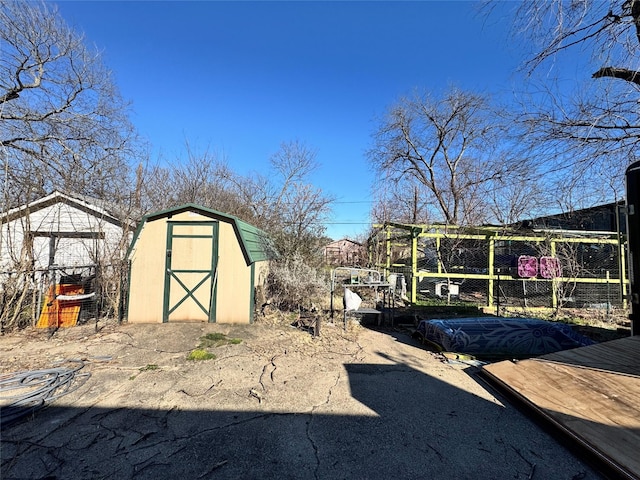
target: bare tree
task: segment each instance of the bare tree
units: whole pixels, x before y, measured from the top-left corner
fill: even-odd
[[[496,112],[485,97],[452,88],[440,98],[416,92],[412,96],[404,97],[391,107],[373,134],[373,146],[368,153],[368,157],[382,179],[397,183],[396,192],[400,189],[409,190],[406,201],[415,196],[415,188],[407,189],[407,185],[420,187],[420,196],[430,204],[429,211],[420,215],[451,224],[467,224],[476,223],[484,217],[486,192],[492,188],[492,183],[514,171],[514,166],[505,161],[504,156],[498,155],[503,129]]]
[[[522,98],[522,108],[516,117],[523,129],[522,144],[540,160],[548,163],[545,175],[547,183],[563,195],[574,199],[574,208],[609,200],[621,187],[625,166],[637,159],[638,141],[640,137],[640,112],[637,107],[640,96],[640,69],[638,56],[640,44],[640,0],[614,0],[607,2],[580,0],[569,2],[558,0],[533,0],[518,4],[514,11],[515,29],[528,51],[528,60],[525,66],[530,88]],[[563,68],[570,68],[570,81],[561,77]]]
[[[52,3],[0,1],[0,161],[2,165],[3,209],[25,204],[56,189],[117,204],[118,217],[129,223],[132,206],[129,161],[140,154],[142,146],[128,118],[128,105],[121,97],[98,52],[87,48],[82,36],[67,26]],[[25,260],[12,263],[9,281],[3,282],[2,317],[1,321],[4,326],[21,323],[25,306],[33,307],[23,297],[8,298],[12,285],[25,292],[34,292],[32,247],[26,235]],[[104,266],[102,278],[110,275],[109,282],[102,285],[108,297],[113,293],[115,301],[111,308],[119,304],[120,285],[125,269],[121,260],[130,232],[126,229],[111,252],[101,251],[95,263]]]
[[[373,192],[374,202],[371,211],[371,216],[375,224],[376,223],[392,222],[414,224],[425,224],[430,223],[428,197],[422,194],[423,191],[416,179],[406,178],[395,182],[392,178],[386,181],[378,182]]]
[[[277,248],[284,257],[296,252],[308,259],[317,251],[324,234],[324,224],[330,211],[332,199],[311,183],[310,176],[318,166],[315,151],[300,141],[284,142],[270,160],[270,170],[265,174],[252,173],[246,176],[237,174],[223,158],[208,149],[199,153],[186,142],[186,159],[178,158],[168,167],[156,165],[144,170],[141,183],[142,197],[147,199],[142,209],[146,212],[187,203],[194,203],[236,216],[268,232],[277,244]]]
[[[321,189],[312,184],[309,177],[318,167],[315,150],[298,141],[282,143],[279,151],[271,157],[271,163],[273,170],[278,174],[279,182],[273,185],[276,195],[272,203],[271,218],[269,229],[278,240],[283,251],[292,253],[297,252],[307,259],[318,252],[319,243],[324,237],[325,228],[324,223],[330,211],[330,206],[333,198],[323,193]]]
[[[311,183],[309,176],[318,168],[315,150],[300,141],[283,142],[278,150],[270,159],[270,170],[267,175],[233,176],[237,192],[244,204],[250,206],[253,223],[267,232],[280,256],[270,274],[268,292],[274,303],[283,308],[308,306],[319,301],[329,288],[320,269],[322,258],[320,249],[325,239],[325,222],[329,214],[333,199]]]
[[[512,225],[524,219],[547,214],[550,206],[563,210],[559,202],[565,198],[556,196],[554,190],[550,190],[534,169],[532,173],[518,176],[512,175],[507,178],[498,180],[492,184],[492,189],[488,192],[485,199],[492,218],[498,225],[507,226]]]
[[[325,225],[334,198],[323,193],[321,189],[311,183],[310,176],[318,167],[315,150],[300,141],[282,142],[279,150],[270,157],[270,170],[266,176],[256,174],[245,177],[235,176],[236,190],[245,204],[251,206],[253,223],[266,231],[276,240],[279,252],[284,256],[292,255],[297,252],[307,259],[316,254],[320,243],[324,239]]]
[[[247,221],[252,222],[252,212],[250,206],[243,203],[235,185],[243,185],[242,181],[236,180],[237,175],[231,169],[224,158],[218,153],[207,148],[203,151],[196,150],[189,142],[185,141],[185,157],[179,156],[166,166],[157,164],[142,169],[140,182],[141,196],[144,200],[142,210],[146,212],[158,210],[188,203],[192,203],[233,215],[237,216]]]
[[[52,3],[1,1],[0,9],[0,142],[5,184],[5,200],[22,203],[56,188],[103,198],[112,196],[130,177],[126,158],[136,154],[135,132],[127,117],[128,106],[121,98],[109,72],[102,63],[99,53],[90,51],[83,43],[83,38],[66,25]]]

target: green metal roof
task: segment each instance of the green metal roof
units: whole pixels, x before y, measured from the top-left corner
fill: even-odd
[[[140,232],[146,222],[155,220],[164,217],[168,217],[188,211],[192,211],[207,217],[228,222],[232,224],[248,264],[273,259],[278,256],[272,241],[267,234],[267,233],[248,223],[241,220],[234,216],[195,204],[190,203],[151,213],[144,216],[139,224],[129,249],[128,257],[136,242]]]

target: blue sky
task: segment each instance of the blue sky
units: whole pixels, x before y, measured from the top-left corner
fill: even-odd
[[[365,155],[379,116],[402,95],[416,88],[439,92],[451,84],[470,90],[504,96],[512,93],[513,72],[521,60],[509,46],[507,34],[510,25],[495,15],[488,20],[477,12],[477,3],[461,1],[366,2],[358,1],[221,2],[217,1],[169,2],[62,1],[57,4],[65,21],[85,35],[86,41],[102,50],[106,65],[113,71],[121,94],[133,104],[132,122],[153,147],[154,157],[172,161],[184,155],[186,139],[196,150],[210,149],[224,155],[232,169],[239,173],[266,172],[268,159],[283,142],[298,140],[315,149],[320,166],[312,182],[337,199],[326,233],[332,238],[353,237],[367,230],[373,190],[377,187]]]

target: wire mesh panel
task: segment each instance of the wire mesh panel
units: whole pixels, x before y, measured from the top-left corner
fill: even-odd
[[[42,284],[40,313],[36,324],[37,328],[54,328],[74,326],[80,322],[97,317],[96,268],[95,264],[71,268],[53,267],[46,272],[49,281]]]
[[[126,288],[126,263],[110,265],[84,265],[69,267],[60,267],[54,266],[46,269],[5,272],[0,273],[0,330],[7,330],[29,326],[36,326],[40,328],[57,328],[97,321],[106,318],[122,318]]]
[[[372,257],[383,261],[375,265],[404,275],[410,285],[411,301],[460,302],[489,306],[510,305],[522,307],[583,308],[598,308],[627,307],[626,294],[628,288],[625,245],[621,245],[618,237],[609,233],[597,234],[576,232],[571,236],[560,236],[549,233],[542,235],[520,235],[487,229],[481,231],[440,226],[410,226],[394,224],[383,231],[382,237],[374,238],[370,246]]]

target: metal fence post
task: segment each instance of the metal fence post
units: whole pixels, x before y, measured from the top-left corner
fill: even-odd
[[[412,268],[411,296],[411,301],[415,304],[417,300],[417,285],[418,281],[417,246],[417,241],[418,237],[416,233],[412,231]]]
[[[488,308],[493,306],[494,286],[494,274],[495,252],[495,242],[494,238],[490,237],[489,239],[488,252],[488,271],[489,277],[488,281],[487,304]]]
[[[558,279],[555,275],[551,280],[552,308],[557,309],[558,305],[557,290],[558,292]],[[550,242],[550,249],[552,257],[556,258],[556,242],[552,239]]]

